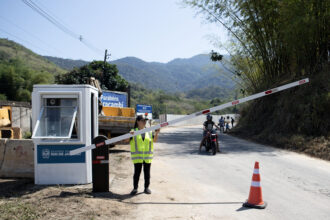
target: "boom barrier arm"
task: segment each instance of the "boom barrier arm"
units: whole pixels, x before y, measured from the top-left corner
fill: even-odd
[[[304,84],[309,82],[308,78],[297,81],[275,88],[262,92],[246,97],[236,100],[217,106],[207,109],[176,119],[153,126],[141,130],[135,131],[116,137],[112,138],[100,143],[80,148],[70,151],[70,155],[78,154],[88,150],[94,149],[94,148],[115,143],[135,136],[148,132],[152,131],[171,125],[194,118],[198,116],[210,113],[227,108],[233,106],[252,100],[257,99],[261,97],[273,94],[278,92]]]

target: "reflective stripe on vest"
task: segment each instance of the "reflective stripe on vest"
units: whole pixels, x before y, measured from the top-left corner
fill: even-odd
[[[131,150],[131,158],[133,161],[136,160],[148,160],[153,159],[153,155],[152,146],[153,142],[152,133],[151,131],[149,134],[149,150],[147,151],[139,151],[138,148],[138,144],[137,136],[135,136],[133,137],[135,152],[132,152]],[[144,146],[143,149],[145,149]],[[146,157],[144,156],[145,154],[146,156]],[[136,130],[138,130],[137,128]],[[144,142],[143,140],[142,142]]]
[[[153,157],[134,157],[133,161],[134,160],[141,159],[142,160],[153,159]]]

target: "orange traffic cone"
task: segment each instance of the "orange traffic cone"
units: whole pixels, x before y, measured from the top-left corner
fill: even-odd
[[[267,206],[267,203],[263,201],[262,196],[262,190],[260,184],[259,164],[259,163],[260,162],[255,162],[255,164],[250,191],[248,200],[244,203],[243,204],[244,207],[254,208],[263,209]]]

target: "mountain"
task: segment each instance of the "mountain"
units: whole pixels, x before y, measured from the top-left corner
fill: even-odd
[[[209,61],[208,55],[198,55],[188,59],[175,59],[168,63],[146,62],[140,59],[133,57],[127,57],[119,60],[113,61],[118,67],[120,74],[131,81],[131,101],[133,106],[139,103],[147,103],[152,105],[155,116],[163,113],[186,114],[198,111],[220,103],[232,96],[233,96],[233,82],[224,78],[219,75],[223,70],[221,65],[215,65]],[[65,73],[73,68],[88,64],[90,62],[79,60],[73,60],[54,57],[43,57],[20,45],[12,41],[5,39],[0,39],[0,100],[26,101],[30,101],[32,89],[34,84],[50,84],[54,83],[54,75]]]
[[[127,81],[140,84],[149,89],[158,90],[162,90],[166,92],[188,92],[190,91],[206,89],[211,86],[219,90],[232,90],[236,84],[230,79],[231,74],[223,68],[221,63],[216,64],[210,60],[209,55],[205,54],[201,54],[185,59],[177,58],[167,63],[153,62],[147,62],[135,57],[127,57],[110,62],[111,63],[116,65],[119,71],[119,74],[124,77]],[[75,67],[79,67],[88,64],[88,61],[77,60],[73,60],[47,56],[45,58],[63,68],[64,69],[70,70]],[[225,59],[229,59],[229,57],[225,57]]]
[[[127,57],[110,62],[116,64],[120,74],[127,80],[131,82],[136,82],[144,85],[146,88],[163,90],[167,92],[186,92],[190,90],[205,88],[212,86],[219,87],[225,89],[233,89],[235,83],[229,78],[224,75],[232,75],[223,68],[221,63],[217,64],[213,63],[207,54],[201,54],[187,59],[175,59],[167,63],[151,62],[146,62],[140,59],[133,57]]]
[[[45,58],[51,62],[52,62],[58,66],[66,70],[72,70],[74,68],[78,67],[78,68],[82,66],[87,65],[89,63],[88,61],[80,60],[66,59],[57,57],[45,56],[43,57]]]
[[[0,39],[0,61],[2,62],[9,61],[15,59],[17,59],[21,61],[27,67],[32,70],[39,72],[46,72],[54,74],[54,75],[59,74],[65,73],[66,71],[61,68],[42,56],[39,55],[35,53],[21,45],[13,41],[7,39],[1,38]]]

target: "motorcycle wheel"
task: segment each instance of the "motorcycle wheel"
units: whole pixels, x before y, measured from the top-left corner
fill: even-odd
[[[205,151],[208,152],[209,152],[210,147],[209,146],[209,141],[207,140],[205,140]]]
[[[213,141],[212,143],[212,155],[215,155],[216,153],[216,145]]]

